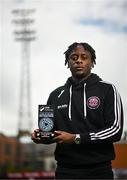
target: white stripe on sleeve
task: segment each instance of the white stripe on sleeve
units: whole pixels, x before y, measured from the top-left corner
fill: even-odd
[[[115,117],[114,122],[112,126],[104,130],[100,131],[96,133],[92,132],[94,133],[90,133],[91,139],[92,140],[105,139],[110,137],[114,135],[119,131],[121,126],[120,122],[121,118],[121,103],[120,96],[116,89],[114,85],[112,85],[114,92],[114,111]]]

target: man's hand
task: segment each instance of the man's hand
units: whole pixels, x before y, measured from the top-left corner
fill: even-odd
[[[40,133],[40,130],[39,129],[35,129],[32,133],[31,135],[31,139],[32,139],[34,143],[40,144],[43,143],[41,138],[38,136],[36,135]]]
[[[55,131],[54,133],[56,137],[53,139],[58,143],[70,143],[70,144],[74,142],[75,136],[75,134],[67,133],[69,132],[59,131]]]
[[[39,134],[43,132],[42,131],[38,129],[37,129],[33,131],[31,135],[31,139],[32,139],[34,143],[39,144],[50,144],[55,143],[54,136],[54,134],[50,135],[52,136],[48,135],[44,135],[46,134],[43,135]]]

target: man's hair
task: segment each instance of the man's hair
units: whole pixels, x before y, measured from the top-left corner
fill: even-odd
[[[78,45],[82,45],[84,48],[86,50],[90,52],[92,61],[95,65],[96,64],[96,60],[95,62],[96,57],[95,50],[87,43],[82,43],[84,42],[79,43],[75,42],[74,43],[70,45],[66,51],[64,52],[65,56],[65,65],[68,63],[69,57],[72,52]]]

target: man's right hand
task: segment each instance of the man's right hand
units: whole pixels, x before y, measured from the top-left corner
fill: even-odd
[[[49,136],[44,136],[46,135],[42,136],[38,134],[42,132],[42,131],[38,129],[36,129],[32,132],[31,136],[31,140],[32,139],[34,143],[39,144],[48,144],[55,143],[55,141],[53,137]]]
[[[38,135],[41,131],[39,129],[35,129],[31,134],[31,139],[32,139],[34,143],[40,144],[44,142],[43,141]]]

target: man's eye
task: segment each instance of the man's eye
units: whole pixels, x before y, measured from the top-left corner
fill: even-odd
[[[81,58],[84,60],[88,58],[86,55],[83,55]]]
[[[78,59],[78,57],[79,56],[74,55],[70,56],[70,60],[71,59],[74,61]]]

